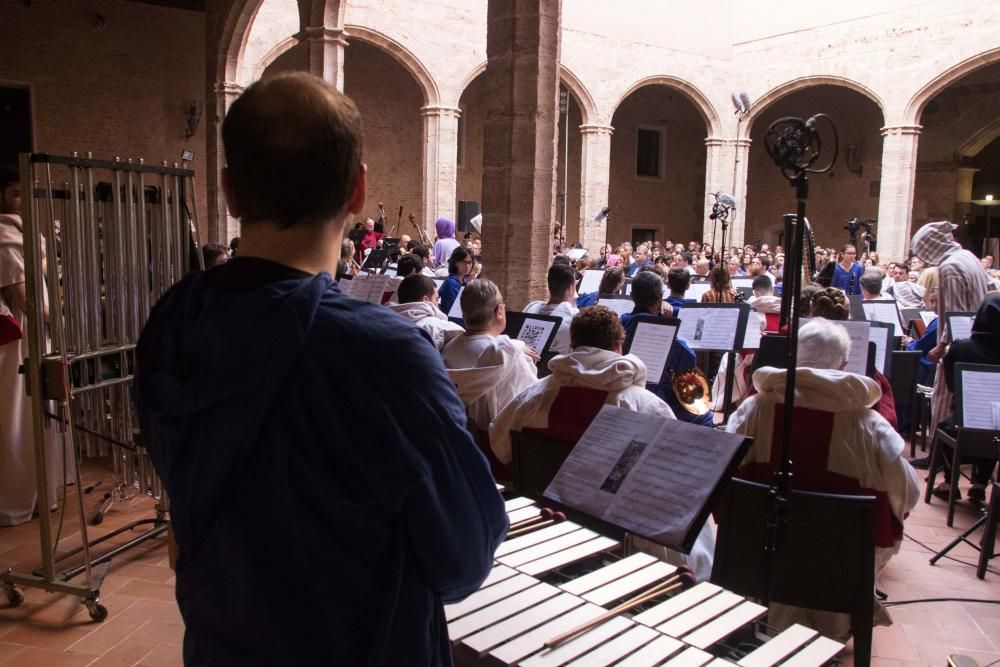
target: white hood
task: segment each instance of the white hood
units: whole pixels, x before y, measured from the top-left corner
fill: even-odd
[[[749,304],[754,311],[761,313],[779,313],[781,308],[781,298],[773,295],[766,295],[768,296],[755,297],[750,300]]]
[[[635,355],[624,355],[602,349],[582,346],[574,349],[570,354],[557,356],[550,360],[549,367],[553,374],[569,376],[576,379],[575,385],[608,391],[618,391],[630,386],[645,387],[647,370],[643,362]]]
[[[797,368],[796,375],[795,406],[832,412],[842,412],[863,408],[870,408],[880,400],[882,393],[876,382],[868,377],[846,372],[827,369]],[[753,384],[762,397],[783,404],[786,380],[786,370],[769,367],[761,367],[753,376]]]
[[[424,302],[414,302],[403,304],[395,304],[387,306],[393,311],[405,317],[412,322],[416,323],[428,317],[444,321],[448,321],[448,317],[432,302],[426,301]]]

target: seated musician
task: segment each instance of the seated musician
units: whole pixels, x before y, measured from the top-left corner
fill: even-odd
[[[676,417],[681,420],[706,426],[713,426],[713,417],[711,411],[698,415],[689,411],[680,403],[673,389],[672,378],[677,374],[696,368],[696,355],[684,340],[675,338],[666,362],[668,372],[666,380],[661,384],[657,378],[647,383],[646,388],[662,399],[670,406]],[[621,316],[621,323],[627,333],[636,327],[642,320],[654,320],[661,317],[664,309],[663,284],[658,274],[651,271],[641,271],[633,278],[631,295],[635,306],[632,312]],[[683,267],[675,270],[687,273]]]
[[[486,278],[470,281],[462,293],[460,303],[466,327],[465,333],[454,338],[442,348],[442,356],[449,376],[455,384],[460,398],[466,406],[471,420],[480,428],[485,430],[496,415],[509,401],[537,380],[536,353],[519,340],[514,340],[503,334],[506,327],[505,306],[498,287]]]
[[[579,310],[576,305],[576,282],[577,278],[574,270],[566,264],[554,261],[547,274],[547,285],[550,299],[546,302],[540,301],[531,302],[524,308],[523,312],[527,313],[547,315],[558,317],[562,320],[550,349],[553,353],[566,354],[570,351],[570,323]]]
[[[613,405],[641,413],[673,418],[675,414],[664,401],[646,389],[646,367],[638,357],[620,354],[626,334],[615,313],[601,306],[584,308],[573,320],[571,327],[572,353],[554,358],[549,364],[552,374],[535,383],[515,398],[499,413],[490,426],[490,444],[497,458],[507,464],[512,458],[510,431],[528,430],[573,447],[604,405]],[[714,545],[714,534],[706,523],[688,557],[631,535],[634,547],[673,563],[689,565],[700,581],[710,577]],[[637,275],[656,275],[646,270]]]
[[[621,267],[614,267],[610,266],[606,268],[602,277],[597,291],[581,295],[577,299],[577,308],[580,309],[597,304],[600,295],[613,294],[618,294],[621,290],[624,284],[624,273]]]
[[[884,291],[896,299],[900,308],[907,309],[923,308],[924,304],[925,291],[923,287],[916,283],[909,280],[909,273],[905,265],[893,263],[891,267],[891,283]]]
[[[669,291],[669,296],[664,300],[672,307],[675,318],[685,303],[695,303],[696,299],[689,299],[684,297],[690,286],[691,280],[691,274],[683,268],[672,268],[667,272],[666,281]]]
[[[846,329],[820,317],[801,326],[798,336],[798,367],[796,373],[796,421],[803,432],[794,439],[795,488],[824,492],[876,495],[878,503],[876,521],[876,576],[900,547],[903,520],[919,499],[918,476],[902,455],[905,443],[892,426],[872,408],[882,394],[873,379],[844,371],[851,345]],[[778,407],[784,402],[786,371],[765,366],[752,375],[757,394],[747,399],[733,414],[726,431],[752,436],[754,442],[738,473],[740,477],[763,483],[772,482],[780,449],[774,436],[782,428]],[[773,604],[768,623],[780,629],[798,621],[832,637],[845,637],[851,624],[847,615]],[[876,624],[887,624],[887,614],[876,612]]]
[[[135,398],[144,443],[167,492],[177,545],[176,598],[185,624],[184,665],[441,665],[451,660],[443,603],[457,602],[477,589],[491,570],[495,551],[509,524],[488,468],[467,430],[465,413],[435,349],[416,329],[382,307],[343,295],[332,278],[346,221],[363,209],[366,185],[362,151],[362,119],[354,103],[321,78],[295,71],[253,83],[230,107],[221,128],[226,165],[221,178],[230,211],[241,220],[240,256],[211,271],[189,273],[157,301],[136,348]],[[393,369],[392,392],[345,391],[342,379],[363,377]],[[267,581],[283,570],[299,573],[324,572],[300,588]]]
[[[883,275],[880,269],[874,268],[866,269],[860,278],[861,294],[864,301],[893,298],[882,293]]]
[[[414,324],[429,336],[432,342],[439,351],[450,341],[465,332],[461,326],[451,321],[437,306],[438,298],[435,282],[431,278],[415,273],[403,279],[397,292],[398,304],[390,304],[389,308]]]

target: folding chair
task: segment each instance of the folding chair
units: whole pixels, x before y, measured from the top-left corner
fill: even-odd
[[[915,440],[918,397],[917,392],[917,377],[920,364],[921,352],[917,351],[893,351],[890,369],[890,380],[896,405],[897,417],[901,414],[907,414],[909,418],[908,436],[911,447],[911,457],[915,456]]]

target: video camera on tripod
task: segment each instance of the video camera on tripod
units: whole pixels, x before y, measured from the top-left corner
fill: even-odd
[[[875,250],[877,241],[873,231],[874,220],[868,219],[864,220],[854,217],[847,221],[843,228],[849,232],[850,238],[849,242],[856,247],[858,246],[859,231],[862,243],[867,250]]]

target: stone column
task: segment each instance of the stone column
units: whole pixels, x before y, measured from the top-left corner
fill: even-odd
[[[438,106],[427,106],[420,109],[423,117],[424,165],[423,184],[423,226],[431,240],[434,236],[434,222],[441,217],[455,220],[456,210],[458,122],[461,111],[458,107]]]
[[[883,149],[877,235],[879,256],[884,260],[903,260],[909,253],[917,158],[918,140],[922,127],[918,125],[884,126],[881,131],[884,138]]]
[[[715,201],[713,193],[720,192],[731,195],[736,200],[736,206],[727,217],[728,229],[726,239],[726,246],[741,245],[745,236],[747,168],[750,140],[745,138],[739,139],[709,137],[705,139],[706,149],[706,166],[705,209],[703,230],[704,240],[718,247],[722,242],[722,224],[709,218]]]
[[[232,237],[239,235],[239,221],[229,216],[224,193],[221,187],[221,171],[225,164],[225,160],[222,141],[222,123],[229,108],[244,90],[243,86],[229,82],[219,82],[211,85],[210,100],[210,107],[213,111],[206,130],[206,177],[208,206],[207,225],[207,237],[209,241],[226,245]]]
[[[333,85],[342,92],[344,87],[344,51],[347,44],[344,31],[340,28],[321,26],[306,26],[298,36],[300,43],[305,45],[307,55],[308,71],[322,78]]]
[[[553,197],[559,77],[560,20],[561,3],[553,0],[489,0],[487,14],[487,46],[486,87],[491,93],[487,98],[484,134],[484,164],[482,197],[485,267],[487,276],[498,284],[510,308],[521,308],[530,301],[544,296],[554,214]]]
[[[966,219],[972,222],[974,217],[972,201],[974,178],[979,169],[970,167],[960,167],[956,167],[956,185],[954,215],[951,221],[961,226]]]
[[[582,137],[581,178],[580,243],[587,249],[592,257],[598,257],[600,246],[607,241],[607,225],[605,221],[598,222],[594,220],[595,216],[603,207],[612,205],[609,201],[609,183],[611,140],[613,129],[610,125],[588,124],[580,127]]]

